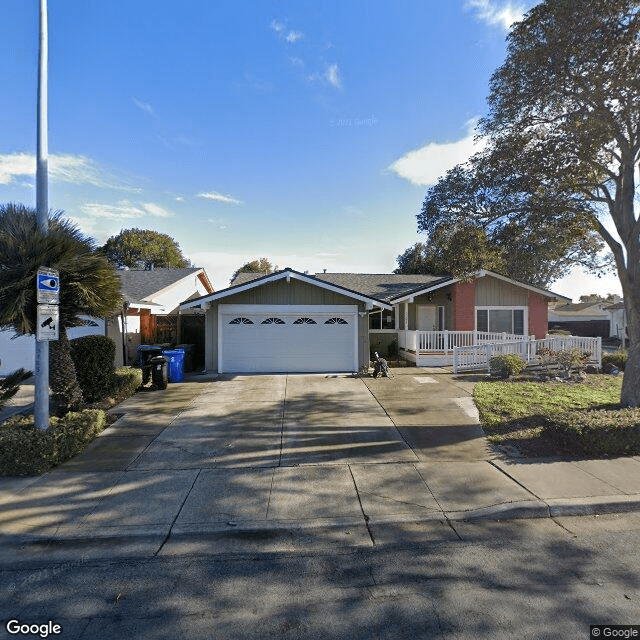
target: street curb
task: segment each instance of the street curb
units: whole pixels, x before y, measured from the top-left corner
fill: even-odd
[[[551,517],[549,506],[545,502],[537,500],[522,501],[493,505],[472,510],[456,511],[445,511],[444,514],[446,518],[452,521],[471,521],[494,520],[531,519],[547,518]]]
[[[210,523],[174,526],[162,525],[123,527],[111,527],[99,529],[59,529],[54,533],[0,533],[0,540],[3,546],[86,544],[98,544],[125,540],[131,543],[149,542],[160,544],[164,541],[179,542],[200,537],[241,536],[271,533],[275,535],[298,534],[308,534],[313,531],[397,524],[416,524],[434,522],[471,522],[553,518],[558,517],[616,514],[634,512],[640,512],[640,495],[615,496],[608,496],[570,499],[554,499],[546,501],[525,501],[506,503],[464,511],[446,511],[435,513],[430,517],[406,515],[362,519],[356,518],[344,518],[290,521],[239,521],[235,523]]]
[[[640,511],[640,495],[635,494],[633,495],[618,495],[595,497],[565,499],[567,498],[551,499],[546,501],[549,506],[550,517],[571,516],[579,516],[629,512]]]

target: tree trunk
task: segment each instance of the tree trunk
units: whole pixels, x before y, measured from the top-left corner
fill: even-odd
[[[621,395],[621,404],[626,407],[640,407],[640,283],[634,283],[629,287],[625,287],[623,282],[623,289],[629,341],[628,352],[628,358],[625,369]]]
[[[83,401],[83,395],[77,380],[75,367],[71,357],[69,341],[65,329],[61,326],[59,340],[50,342],[50,368],[49,383],[52,391],[51,400],[51,413],[60,416],[74,410],[79,409]]]

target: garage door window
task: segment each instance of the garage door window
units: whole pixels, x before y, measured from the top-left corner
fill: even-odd
[[[335,317],[328,319],[324,324],[332,325],[333,324],[338,324],[345,325],[349,323],[345,320],[345,319],[337,317]]]
[[[299,318],[293,322],[294,325],[313,324],[317,324],[316,321],[308,317],[303,317]]]
[[[229,324],[234,325],[244,324],[245,325],[250,325],[254,324],[253,321],[248,318],[244,317],[237,317],[230,321]]]
[[[283,325],[286,323],[280,318],[275,317],[271,317],[264,320],[263,320],[261,324],[265,324],[268,325],[270,324]]]

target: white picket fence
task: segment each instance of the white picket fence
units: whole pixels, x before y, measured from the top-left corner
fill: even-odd
[[[542,348],[548,348],[556,351],[576,348],[590,355],[589,363],[601,367],[602,347],[602,340],[599,336],[595,338],[574,336],[549,336],[541,340],[532,339],[489,343],[483,345],[454,347],[453,352],[453,367],[454,373],[466,370],[490,370],[490,358],[497,355],[516,354],[527,362],[533,364],[538,362],[538,350]]]

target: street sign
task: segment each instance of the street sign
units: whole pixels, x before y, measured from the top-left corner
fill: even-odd
[[[37,276],[37,304],[59,304],[60,281],[58,271],[41,267],[38,271]]]
[[[41,342],[44,341],[53,341],[59,339],[59,307],[56,305],[51,305],[39,304],[37,307],[36,334],[36,340]]]

